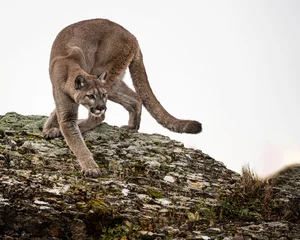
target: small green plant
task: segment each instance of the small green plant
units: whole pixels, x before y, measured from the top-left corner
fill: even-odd
[[[149,187],[147,187],[147,190],[151,197],[156,198],[164,198],[164,195],[157,190],[157,189]]]
[[[93,144],[89,141],[87,141],[85,142],[87,147],[90,149],[94,148],[93,147]]]
[[[195,206],[195,207],[192,211],[187,213],[187,221],[192,229],[195,228],[192,226],[202,225],[206,225],[213,226],[217,220],[217,216],[215,207],[211,206],[206,204],[204,199],[201,199]]]
[[[199,202],[196,206],[196,208],[199,213],[202,217],[204,219],[208,221],[212,224],[216,219],[216,212],[215,208],[206,204],[204,199],[203,199],[199,201]]]

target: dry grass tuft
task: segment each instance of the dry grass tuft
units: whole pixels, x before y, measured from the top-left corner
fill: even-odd
[[[243,192],[247,197],[260,199],[262,206],[261,204],[262,210],[266,213],[270,210],[271,210],[272,206],[273,194],[272,194],[274,182],[259,177],[248,165],[242,167],[242,178],[241,176]]]
[[[257,174],[253,172],[253,171],[248,165],[242,167],[242,178],[241,176],[243,190],[245,194],[253,196],[258,196],[260,195],[262,190],[264,189],[266,181],[263,179],[259,178]]]

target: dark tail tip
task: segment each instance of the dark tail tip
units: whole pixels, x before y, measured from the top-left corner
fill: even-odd
[[[196,121],[188,121],[185,127],[184,126],[184,131],[185,133],[196,134],[201,132],[202,130],[202,124],[200,122]]]

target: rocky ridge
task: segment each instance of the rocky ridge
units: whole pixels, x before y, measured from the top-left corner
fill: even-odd
[[[85,140],[103,173],[102,177],[98,179],[86,178],[82,176],[75,158],[62,138],[51,140],[44,140],[41,135],[41,129],[47,117],[39,116],[23,116],[16,113],[8,113],[0,118],[0,239],[214,239],[300,239],[300,166],[296,165],[282,171],[273,178],[263,183],[258,196],[247,192],[240,175],[226,168],[223,163],[217,161],[201,151],[184,147],[183,144],[161,135],[132,132],[104,124],[84,135]]]

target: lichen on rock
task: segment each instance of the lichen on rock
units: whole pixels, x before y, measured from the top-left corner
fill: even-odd
[[[46,117],[40,116],[25,116],[15,113],[8,113],[0,118],[0,239],[7,239],[296,239],[300,234],[300,183],[300,166],[296,165],[270,180],[271,184],[262,187],[258,197],[243,191],[241,176],[225,167],[223,163],[217,161],[201,151],[184,147],[182,143],[158,134],[146,134],[129,131],[103,123],[97,128],[84,134],[84,138],[103,174],[99,179],[84,178],[75,157],[69,149],[63,138],[48,140],[42,139],[41,130]],[[270,198],[260,198],[265,193],[272,194]],[[268,208],[269,215],[264,211],[264,207]],[[262,203],[261,199],[265,199],[266,203]]]

